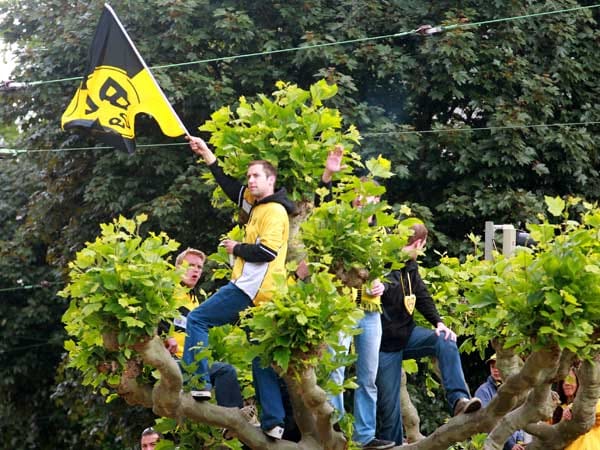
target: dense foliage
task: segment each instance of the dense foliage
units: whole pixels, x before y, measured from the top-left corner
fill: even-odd
[[[84,376],[83,383],[99,388],[106,396],[109,392],[105,385],[117,385],[121,375],[134,353],[130,346],[155,335],[158,323],[175,317],[176,299],[183,294],[184,289],[180,284],[181,274],[164,258],[179,247],[179,243],[170,239],[163,233],[142,238],[139,228],[147,218],[141,214],[134,221],[121,217],[108,224],[102,225],[101,235],[78,253],[76,259],[70,263],[69,284],[59,294],[72,300],[63,318],[68,333],[72,339],[65,342],[65,347],[69,352],[70,365],[81,370]]]

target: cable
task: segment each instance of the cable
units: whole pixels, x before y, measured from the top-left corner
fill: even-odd
[[[61,281],[54,282],[50,282],[43,280],[45,281],[40,282],[40,284],[34,285],[30,285],[20,286],[5,288],[0,288],[0,292],[10,292],[22,290],[29,290],[39,288],[47,288],[53,285],[61,284],[65,283]]]
[[[62,346],[64,344],[48,341],[47,342],[18,347],[12,348],[9,350],[0,351],[0,354],[4,354],[27,349],[45,346]]]
[[[514,125],[467,128],[446,128],[423,130],[407,130],[376,132],[369,132],[361,133],[361,137],[368,137],[390,135],[411,135],[463,132],[470,132],[491,131],[513,129],[517,129],[561,127],[567,127],[571,126],[576,127],[592,125],[599,125],[600,121],[587,121],[585,122],[572,122],[524,125]],[[113,147],[102,146],[100,147],[86,147],[64,148],[38,149],[0,149],[0,161],[3,153],[15,156],[30,153],[57,152],[95,150],[114,150]],[[190,144],[186,143],[149,144],[137,145],[138,148],[168,147],[171,146],[186,146]]]
[[[543,128],[552,127],[584,126],[589,125],[596,125],[600,124],[600,121],[590,121],[586,122],[576,122],[556,123],[544,124],[522,125],[511,125],[486,127],[464,128],[447,128],[423,130],[389,131],[391,132],[367,132],[360,135],[366,137],[371,136],[407,134],[429,134],[442,133],[461,132],[484,131],[489,131],[513,129]]]
[[[412,30],[391,34],[347,40],[310,45],[292,47],[282,49],[242,54],[230,56],[212,58],[187,62],[153,66],[150,70],[158,70],[223,61],[282,53],[320,48],[337,45],[344,45],[354,43],[385,39],[401,37],[413,34],[429,35],[445,31],[463,28],[478,27],[484,25],[526,19],[577,11],[598,8],[600,4],[576,7],[544,12],[521,15],[469,23],[461,23],[444,26],[425,26]],[[16,88],[69,81],[80,80],[84,77],[69,77],[57,79],[26,82],[8,82],[4,88],[6,90],[11,89],[11,84]]]
[[[12,157],[27,153],[57,152],[92,150],[114,150],[114,147],[106,146],[91,146],[89,147],[58,148],[44,149],[20,149],[4,148],[0,149],[0,160],[3,156],[7,157]],[[186,142],[184,143],[144,144],[137,144],[135,148],[171,147],[169,146],[185,146],[190,145]]]

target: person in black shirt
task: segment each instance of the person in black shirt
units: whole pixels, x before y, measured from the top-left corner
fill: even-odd
[[[445,326],[425,285],[419,274],[415,256],[424,248],[427,237],[427,230],[423,224],[417,224],[412,227],[413,233],[403,251],[412,257],[402,269],[393,271],[389,274],[381,300],[383,309],[381,317],[383,330],[376,383],[378,391],[377,405],[378,431],[378,438],[395,441],[397,446],[403,444],[403,434],[400,398],[401,369],[403,359],[416,359],[427,356],[435,356],[438,360],[447,399],[450,409],[455,415],[462,413],[471,413],[481,408],[481,401],[475,397],[471,398],[464,378],[456,341],[456,334]],[[413,314],[415,308],[436,328],[432,330],[417,326],[414,321]]]

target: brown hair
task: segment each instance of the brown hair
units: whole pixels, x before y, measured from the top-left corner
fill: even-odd
[[[203,263],[205,262],[206,256],[202,251],[189,247],[186,249],[178,255],[174,264],[178,267],[182,264],[185,257],[189,254],[197,255],[198,256],[202,259]]]
[[[265,160],[252,160],[248,165],[248,167],[251,167],[255,165],[260,165],[263,169],[267,176],[272,176],[277,177],[277,169],[269,162]]]
[[[417,223],[409,228],[413,231],[413,234],[409,237],[408,244],[409,245],[413,243],[418,240],[424,240],[426,239],[428,235],[428,231],[424,224]]]
[[[377,180],[370,178],[366,176],[361,176],[359,179],[362,183],[371,182],[376,186],[380,186],[380,184]]]

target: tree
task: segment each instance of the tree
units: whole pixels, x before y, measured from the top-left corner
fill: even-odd
[[[258,92],[269,92],[280,78],[304,87],[323,77],[339,86],[340,94],[330,104],[340,110],[345,122],[355,124],[364,137],[360,152],[365,160],[380,153],[391,160],[396,176],[386,182],[388,200],[391,205],[406,201],[428,224],[438,249],[463,258],[472,245],[464,241],[465,234],[480,230],[484,220],[511,223],[531,221],[542,208],[544,195],[576,194],[591,201],[597,200],[596,125],[517,128],[488,131],[413,134],[414,130],[457,127],[522,126],[538,123],[598,121],[597,9],[593,9],[453,30],[436,35],[386,39],[158,70],[154,73],[191,130],[223,105],[235,105],[240,94],[251,100]],[[47,275],[47,265],[63,270],[76,251],[97,234],[97,224],[109,222],[118,215],[149,214],[148,228],[166,231],[180,242],[208,249],[219,233],[228,228],[228,216],[209,207],[209,190],[198,178],[199,171],[188,152],[168,148],[140,149],[133,158],[107,150],[29,153],[21,156],[2,198],[18,198],[24,190],[22,180],[36,179],[36,193],[22,210],[23,214],[9,214],[4,226],[18,228],[8,244],[35,256],[32,267],[44,267],[44,272],[22,267],[23,260],[2,259],[3,286],[16,287],[20,278],[37,285],[41,280],[59,281],[59,274]],[[320,1],[299,2],[193,1],[151,1],[116,8],[123,22],[150,66],[395,33],[413,29],[422,23],[467,25],[476,21],[586,5],[592,2],[468,2],[456,3]],[[18,63],[12,75],[18,81],[47,80],[80,75],[102,2],[79,2],[63,0],[23,1],[2,4],[1,27],[5,41],[16,44]],[[1,124],[19,123],[20,137],[11,147],[41,149],[94,146],[92,141],[60,132],[57,122],[77,83],[68,80],[0,93]],[[47,317],[47,327],[57,329],[64,306],[47,309],[54,292],[41,289],[13,293],[40,318]],[[150,120],[140,120],[138,144],[165,142]],[[47,422],[39,422],[36,444],[57,435],[43,432]],[[6,390],[23,391],[7,378]],[[10,342],[10,329],[1,330],[3,342]],[[51,368],[60,358],[58,347],[53,353]],[[35,331],[25,323],[24,335]],[[29,370],[33,381],[41,371]],[[16,436],[24,427],[12,427]],[[45,406],[53,403],[44,394]],[[61,421],[53,429],[64,429]]]
[[[385,213],[385,205],[374,204],[370,210],[343,209],[362,186],[345,176],[338,201],[325,203],[309,214],[301,228],[307,254],[315,269],[310,282],[288,286],[283,278],[272,301],[252,309],[242,324],[250,330],[250,339],[258,343],[253,348],[235,341],[244,353],[263,356],[266,364],[273,363],[286,382],[302,438],[297,444],[286,441],[273,443],[244,420],[240,413],[206,403],[196,404],[184,391],[181,371],[155,333],[156,324],[175,312],[170,303],[179,275],[160,258],[177,246],[163,234],[142,239],[137,230],[146,217],[133,221],[122,219],[102,227],[102,236],[79,252],[71,268],[71,282],[61,294],[74,298],[63,320],[76,341],[67,343],[74,365],[85,372],[85,380],[108,395],[107,384],[128,402],[152,408],[155,413],[180,421],[187,419],[232,430],[251,448],[342,449],[348,445],[343,435],[332,428],[333,410],[316,376],[324,358],[324,345],[336,343],[338,331],[349,332],[358,317],[346,286],[355,286],[383,275],[385,264],[402,261],[399,251],[408,234],[404,225]],[[600,369],[595,366],[598,306],[596,261],[600,256],[600,247],[596,238],[600,225],[600,210],[592,204],[547,198],[550,214],[565,221],[557,225],[547,220],[529,226],[538,246],[533,250],[523,249],[513,257],[491,263],[472,257],[463,264],[447,259],[438,270],[442,275],[435,285],[447,295],[446,312],[453,317],[463,317],[461,327],[471,340],[465,347],[482,351],[493,341],[506,381],[488,408],[472,415],[457,416],[426,438],[411,444],[411,448],[443,449],[479,433],[489,433],[483,448],[499,448],[516,428],[525,429],[535,436],[530,448],[562,448],[590,426],[600,394]],[[233,162],[251,160],[270,152],[271,158],[283,160],[295,141],[305,143],[304,152],[323,153],[329,145],[322,137],[342,138],[333,126],[306,139],[306,134],[331,113],[319,104],[330,88],[319,82],[309,92],[282,85],[272,101],[264,97],[250,106],[243,101],[236,114],[217,112],[205,126],[213,131],[212,142],[232,175],[243,164]],[[577,422],[552,426],[539,424],[550,415],[552,383],[562,378],[577,359],[584,361],[580,374],[580,392],[575,407]],[[280,165],[281,180],[297,198],[294,175],[304,159]],[[399,235],[368,235],[367,219],[375,213],[381,225],[398,226]],[[284,142],[256,153],[256,149],[285,134]],[[369,161],[371,172],[383,175],[385,164]],[[159,380],[151,380],[145,364],[160,371]],[[291,121],[281,120],[281,113],[295,111]],[[344,233],[335,234],[338,222],[344,225]],[[270,109],[262,116],[251,111],[263,111],[266,104]],[[263,138],[246,138],[257,130]],[[580,220],[570,219],[569,208]]]

